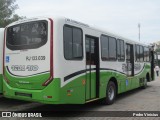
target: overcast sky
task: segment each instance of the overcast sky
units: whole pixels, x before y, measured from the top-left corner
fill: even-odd
[[[15,12],[21,16],[25,16],[28,18],[37,16],[50,15],[57,15],[62,16],[76,20],[96,27],[102,28],[115,33],[119,34],[124,37],[126,37],[133,40],[137,40],[138,42],[138,23],[142,24],[141,25],[141,42],[146,43],[151,43],[155,41],[160,41],[160,0],[17,0],[17,2],[15,2],[19,5],[19,9]]]

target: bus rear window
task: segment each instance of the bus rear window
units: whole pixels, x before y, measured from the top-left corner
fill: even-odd
[[[47,26],[48,26],[46,21],[37,21],[35,22],[31,22],[20,24],[14,26],[8,27],[7,31],[6,42],[7,47],[12,50],[18,50],[29,49],[33,49],[38,48],[44,45],[45,43],[46,45],[47,39],[47,35],[48,31],[47,30]]]

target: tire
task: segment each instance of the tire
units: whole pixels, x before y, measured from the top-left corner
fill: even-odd
[[[147,78],[146,76],[144,83],[145,84],[141,87],[144,89],[148,88],[147,87]]]
[[[102,101],[103,104],[110,105],[114,103],[116,96],[116,87],[114,82],[110,81],[107,86],[106,93],[106,99],[105,97]]]

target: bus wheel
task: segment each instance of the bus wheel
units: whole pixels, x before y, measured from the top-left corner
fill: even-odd
[[[116,87],[114,82],[110,81],[108,84],[106,92],[106,98],[102,100],[102,103],[105,104],[109,105],[113,104],[116,96]]]
[[[147,76],[144,80],[144,85],[142,87],[143,89],[147,88]]]

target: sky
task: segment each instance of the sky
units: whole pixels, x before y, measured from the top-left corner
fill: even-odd
[[[124,37],[128,38],[132,40],[139,41],[138,33],[139,33],[138,25],[140,22],[140,41],[147,44],[155,42],[160,40],[160,0],[16,0],[16,4],[18,4],[19,8],[19,9],[15,11],[15,13],[21,16],[26,16],[27,18],[39,16],[54,15],[62,16],[81,22],[85,23],[92,26],[104,29],[113,33],[115,33]]]

